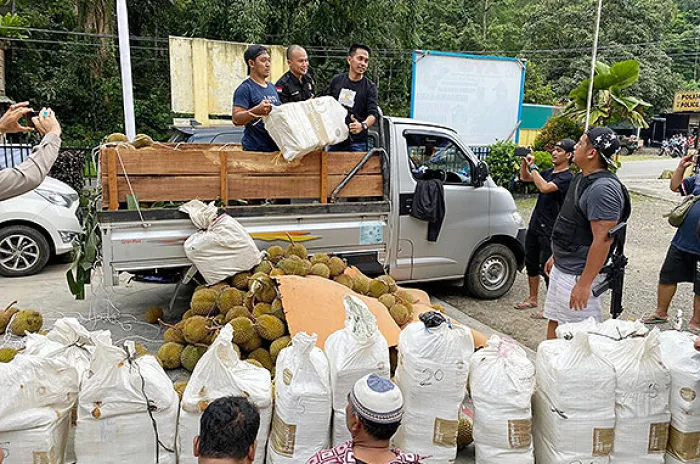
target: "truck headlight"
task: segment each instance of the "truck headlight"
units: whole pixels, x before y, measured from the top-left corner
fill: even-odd
[[[519,228],[523,228],[525,227],[525,223],[523,218],[519,212],[512,212],[512,217],[514,221],[518,226]]]
[[[57,192],[49,190],[41,189],[36,189],[33,191],[49,202],[55,205],[67,208],[70,208],[79,198],[77,194],[64,194]]]

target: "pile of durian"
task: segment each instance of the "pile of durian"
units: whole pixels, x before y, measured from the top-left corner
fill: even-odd
[[[252,270],[234,275],[229,281],[197,288],[192,297],[189,308],[184,314],[181,321],[173,325],[168,325],[163,337],[165,343],[159,348],[157,356],[165,369],[184,368],[191,372],[224,325],[229,323],[233,328],[233,340],[234,348],[244,360],[267,369],[274,375],[277,356],[291,341],[285,319],[284,309],[273,277],[282,275],[315,276],[333,280],[360,294],[377,298],[386,308],[400,327],[412,321],[414,299],[409,292],[398,288],[395,281],[387,275],[371,279],[359,273],[354,277],[346,273],[347,263],[339,257],[326,254],[316,254],[309,258],[306,247],[297,243],[292,243],[285,249],[279,246],[269,247],[262,262]],[[162,315],[160,308],[149,308],[145,318],[150,322],[158,321]]]
[[[43,317],[38,311],[29,309],[19,309],[11,305],[5,309],[0,311],[0,336],[7,332],[19,337],[24,336],[28,333],[37,333],[41,331],[43,324]],[[0,363],[6,363],[12,361],[18,352],[17,348],[9,347],[0,347]]]

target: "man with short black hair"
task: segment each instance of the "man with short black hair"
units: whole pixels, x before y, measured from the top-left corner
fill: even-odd
[[[244,397],[235,397],[231,396],[217,399],[208,405],[200,420],[200,434],[194,438],[194,456],[198,458],[198,464],[252,464],[255,458],[256,448],[258,444],[256,439],[260,425],[260,417],[257,408]]]
[[[234,125],[245,125],[242,142],[243,150],[247,151],[268,152],[276,152],[278,148],[266,129],[262,118],[270,114],[273,106],[279,106],[280,102],[278,94],[274,85],[266,80],[271,74],[271,60],[268,50],[264,46],[255,44],[248,47],[244,54],[244,58],[248,69],[249,78],[243,81],[234,92],[232,118]]]
[[[287,62],[289,69],[276,83],[276,87],[281,103],[299,102],[309,100],[315,96],[315,83],[312,77],[308,74],[309,66],[309,59],[306,50],[302,47],[298,45],[292,45],[287,48]]]
[[[353,44],[349,50],[347,58],[349,66],[349,72],[335,75],[331,81],[328,94],[337,99],[349,111],[346,119],[350,132],[349,138],[342,143],[329,147],[329,151],[350,151],[359,152],[368,150],[368,129],[374,125],[378,118],[377,87],[365,74],[368,68],[371,51],[368,46],[360,44]]]
[[[549,275],[550,281],[543,314],[548,320],[547,339],[555,339],[557,324],[578,322],[592,317],[602,323],[602,296],[594,297],[591,290],[604,279],[599,273],[607,261],[612,242],[607,233],[620,222],[628,219],[631,207],[627,191],[615,174],[608,169],[615,164],[612,157],[619,151],[620,145],[615,133],[610,128],[594,127],[583,134],[575,147],[573,161],[582,170],[572,181],[554,226],[552,234],[552,255],[545,267],[545,272]]]

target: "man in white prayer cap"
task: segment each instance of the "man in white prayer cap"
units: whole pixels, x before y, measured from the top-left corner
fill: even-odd
[[[330,449],[320,451],[308,460],[307,464],[344,464],[348,463],[367,464],[419,464],[424,457],[404,452],[390,446],[390,440],[399,428],[403,413],[403,397],[399,388],[392,381],[370,373],[357,381],[348,396],[348,404],[346,408],[347,426],[352,436],[352,440]]]

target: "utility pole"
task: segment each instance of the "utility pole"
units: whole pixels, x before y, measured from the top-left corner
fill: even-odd
[[[588,130],[590,123],[590,117],[592,102],[595,72],[597,57],[599,34],[603,0],[599,0],[597,14],[593,47],[592,54],[590,78],[587,102],[586,119],[585,130]]]
[[[135,119],[133,89],[130,52],[129,31],[128,16],[126,0],[117,0],[118,39],[119,39],[120,62],[123,96],[125,133],[129,140],[133,140],[136,134],[135,127]]]

